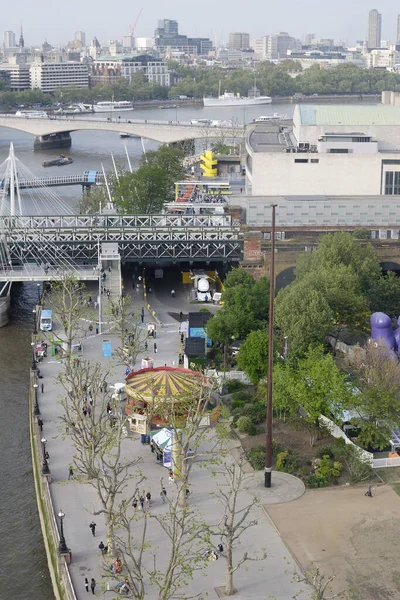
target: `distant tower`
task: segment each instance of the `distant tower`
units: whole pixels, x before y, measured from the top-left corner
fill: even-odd
[[[21,24],[21,29],[19,41],[19,47],[21,51],[24,47],[24,44],[23,29]]]
[[[398,15],[397,18],[397,35],[396,44],[399,45],[400,43],[400,15]]]
[[[368,39],[367,41],[368,49],[380,48],[381,42],[381,15],[375,8],[369,12],[368,29]]]

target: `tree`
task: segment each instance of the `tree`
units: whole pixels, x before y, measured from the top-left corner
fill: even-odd
[[[246,551],[234,565],[233,551],[241,546],[240,539],[244,532],[258,524],[258,520],[249,518],[255,507],[259,505],[259,500],[254,496],[243,505],[241,496],[243,492],[253,485],[244,474],[243,470],[247,458],[241,453],[238,464],[226,462],[223,458],[219,469],[213,470],[213,476],[222,476],[222,483],[219,483],[217,491],[213,495],[223,507],[223,515],[217,526],[210,529],[211,534],[219,536],[225,549],[224,556],[226,563],[226,579],[224,592],[226,596],[233,595],[236,591],[233,585],[233,575],[245,562],[266,560],[267,554],[265,550],[259,555],[251,556]]]
[[[234,334],[235,328],[235,321],[233,316],[227,311],[221,309],[207,322],[206,327],[207,335],[214,343],[216,345],[222,346],[223,350],[223,362],[224,370],[227,370],[227,358],[229,345],[235,338]]]
[[[292,361],[304,355],[307,351],[309,346],[313,346],[324,343],[334,317],[333,313],[323,293],[310,287],[305,279],[290,285],[279,292],[276,299],[275,322],[288,341],[288,353],[287,360]]]
[[[124,173],[113,181],[113,199],[120,209],[126,214],[152,214],[161,212],[165,204],[174,200],[174,183],[183,177],[184,172],[183,165],[184,154],[181,150],[165,146],[161,146],[157,151],[147,153],[141,158],[140,167],[134,173]]]
[[[333,594],[331,585],[336,577],[333,573],[327,577],[321,573],[319,567],[313,567],[305,572],[303,578],[296,574],[295,579],[299,582],[304,582],[312,586],[313,590],[311,597],[311,600],[332,600],[336,598],[340,598],[344,599],[348,597],[345,590]],[[293,600],[297,600],[298,594],[293,597]]]
[[[390,271],[385,275],[383,275],[373,282],[368,295],[369,305],[371,312],[383,312],[393,318],[397,318],[400,314],[400,279],[394,271]]]
[[[111,313],[114,320],[114,325],[113,329],[117,331],[120,342],[120,346],[116,350],[119,362],[129,368],[134,366],[139,355],[145,348],[146,335],[143,331],[134,321],[134,313],[130,310],[131,306],[131,298],[122,294],[117,301],[111,300],[110,305]]]
[[[262,329],[250,332],[245,341],[240,347],[237,359],[237,366],[248,375],[252,383],[256,384],[267,375],[268,357],[268,334],[266,330],[260,330]]]
[[[400,366],[395,356],[386,346],[376,346],[371,343],[362,348],[356,348],[347,358],[347,363],[355,379],[355,384],[361,393],[352,395],[351,407],[357,416],[353,417],[352,422],[361,430],[356,440],[365,448],[385,448],[389,443],[391,431],[400,428],[400,413],[398,409],[400,398]]]
[[[109,201],[107,191],[105,186],[90,186],[83,194],[79,204],[79,208],[80,214],[97,214],[102,212],[102,210]]]

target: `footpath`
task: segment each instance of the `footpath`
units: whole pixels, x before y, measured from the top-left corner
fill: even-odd
[[[52,501],[56,515],[61,508],[65,514],[64,523],[65,540],[72,553],[72,560],[69,569],[77,600],[87,598],[84,580],[94,578],[97,583],[95,590],[96,596],[110,600],[116,596],[115,591],[107,591],[102,583],[103,561],[98,545],[102,541],[106,543],[106,530],[103,516],[93,516],[100,507],[95,491],[90,485],[68,478],[68,468],[73,459],[74,450],[70,439],[63,430],[60,419],[62,412],[60,401],[62,390],[56,379],[62,368],[59,362],[48,356],[40,365],[44,392],[39,391],[38,396],[44,435],[47,440],[46,449],[48,453],[52,479],[50,486]],[[234,584],[239,593],[234,596],[237,600],[264,600],[268,598],[291,600],[296,593],[298,600],[309,600],[311,595],[309,590],[304,593],[305,585],[296,581],[293,577],[296,566],[280,536],[261,508],[256,510],[258,525],[247,530],[240,539],[239,548],[235,552],[240,558],[246,550],[251,554],[260,553],[262,549],[267,548],[268,556],[264,562],[247,562],[244,569],[239,569],[234,576]],[[180,323],[170,315],[193,309],[184,293],[178,287],[175,299],[161,285],[154,281],[151,300],[163,325],[157,329],[158,354],[154,353],[151,344],[147,353],[153,357],[155,366],[178,364]],[[160,477],[164,477],[164,483],[168,480],[167,469],[157,464],[149,446],[140,444],[139,435],[129,434],[122,447],[123,453],[140,457],[143,462],[140,468],[146,474],[145,489],[151,491],[154,502],[150,510],[159,514],[167,512],[159,497]],[[210,472],[200,463],[194,463],[190,480],[191,493],[190,502],[198,507],[208,522],[217,523],[221,517],[221,507],[212,494],[220,481],[210,476]],[[208,563],[205,577],[199,574],[187,586],[185,592],[189,597],[206,592],[211,600],[218,598],[215,588],[225,584],[225,562],[222,557],[217,561]],[[82,340],[83,357],[100,363],[109,370],[113,359],[102,356],[102,335],[90,335]],[[140,324],[140,311],[143,304],[143,291],[132,288],[130,293],[138,316],[138,325],[147,331],[147,322],[152,320],[150,315],[146,314],[144,323]],[[163,541],[158,524],[149,520],[149,535],[154,548],[161,548]],[[120,366],[114,369],[114,378],[109,384],[124,380],[124,368]],[[157,566],[161,569],[167,566],[162,551],[157,550]],[[240,502],[243,507],[249,503],[251,497],[245,490],[241,495]],[[94,538],[89,526],[93,520],[97,526]],[[212,439],[204,441],[204,450],[211,449]],[[114,349],[118,343],[116,337],[108,334]],[[167,486],[167,494],[175,494],[175,485]],[[259,474],[254,479],[254,487],[260,488]],[[152,600],[157,597],[149,594],[145,597]],[[135,368],[140,368],[141,355]]]

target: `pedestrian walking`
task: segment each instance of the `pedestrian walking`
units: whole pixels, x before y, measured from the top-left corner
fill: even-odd
[[[160,497],[162,501],[163,505],[165,503],[167,495],[167,492],[164,486],[162,486],[160,493]]]
[[[42,419],[38,418],[38,419],[37,423],[39,428],[42,433],[43,430],[43,423]]]
[[[171,297],[174,298],[175,296],[175,291],[173,288],[171,291]]]
[[[96,322],[95,331],[96,335],[100,334],[99,333],[99,326]]]
[[[111,273],[112,269],[110,265],[108,268],[108,272]]]
[[[110,290],[107,290],[107,296],[110,300]]]
[[[71,464],[69,467],[69,471],[68,480],[69,480],[74,478],[74,472]]]
[[[90,586],[91,588],[92,593],[94,596],[95,592],[96,582],[94,578],[93,579],[92,577]]]
[[[148,349],[148,344],[147,339],[144,344],[145,351],[149,350]]]
[[[87,578],[85,576],[85,588],[88,593],[89,591],[89,582]]]
[[[144,497],[142,495],[139,497],[139,501],[141,508],[141,510],[144,511]]]
[[[144,321],[144,315],[142,312],[141,317],[141,322],[143,325]]]
[[[138,505],[138,502],[136,497],[134,497],[132,503],[133,508],[136,510]]]
[[[154,342],[154,352],[157,353],[158,351],[157,344],[158,343]]]
[[[146,497],[147,504],[148,508],[150,508],[152,501],[151,497],[151,493],[149,492],[147,492]]]
[[[168,474],[169,478],[169,484],[175,483],[174,482],[174,476],[172,471],[170,470]]]
[[[41,392],[44,393],[44,384],[42,381],[41,386]]]
[[[184,312],[180,311],[180,322],[182,322],[183,318],[183,313]]]
[[[102,554],[104,554],[104,550],[105,546],[103,542],[101,541],[98,547],[100,550]]]
[[[90,530],[91,529],[93,537],[95,537],[95,534],[96,524],[92,521],[89,526]]]
[[[372,487],[370,483],[368,486],[367,492],[366,490],[365,496],[370,497],[372,497]]]
[[[91,416],[92,409],[91,411],[91,406],[88,406],[87,408],[87,412],[88,416]]]
[[[87,416],[87,409],[86,404],[84,407],[83,405],[82,411],[85,417]]]

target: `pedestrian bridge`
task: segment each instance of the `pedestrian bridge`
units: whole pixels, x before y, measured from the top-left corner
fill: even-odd
[[[29,118],[6,114],[0,114],[0,127],[5,127],[31,134],[37,137],[60,133],[89,130],[108,131],[119,133],[127,133],[162,143],[172,143],[192,139],[216,138],[220,137],[229,138],[237,138],[245,136],[243,126],[223,125],[209,125],[200,123],[148,120],[129,119],[112,117],[58,116],[53,116],[46,118]]]
[[[65,278],[65,276],[73,276],[80,281],[99,281],[99,272],[97,268],[94,270],[85,266],[79,266],[69,267],[68,269],[54,268],[48,269],[36,264],[27,264],[17,267],[8,267],[0,269],[0,282],[22,282],[35,281],[39,282],[46,281],[59,281]]]

